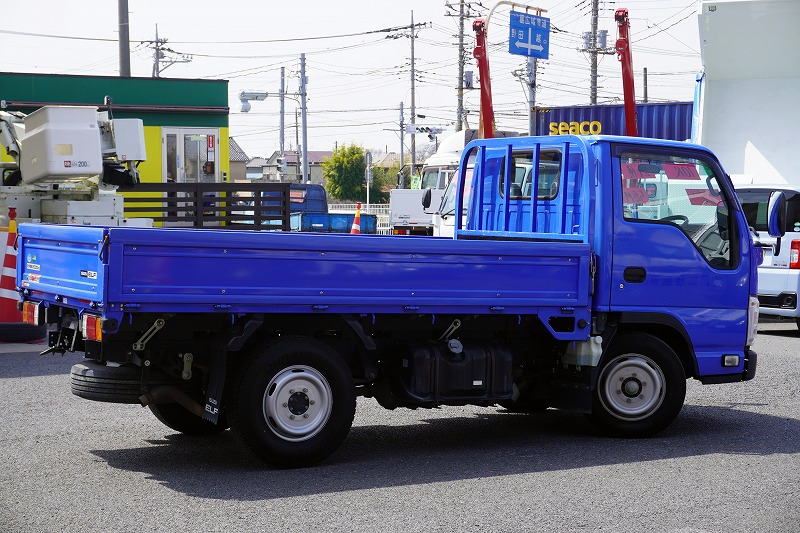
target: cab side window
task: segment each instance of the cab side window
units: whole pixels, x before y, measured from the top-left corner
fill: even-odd
[[[728,269],[735,267],[732,251],[735,235],[731,204],[721,186],[712,166],[702,159],[657,153],[646,153],[627,151],[620,153],[619,163],[620,167],[623,213],[625,221],[674,225],[679,228],[696,247],[713,268]]]

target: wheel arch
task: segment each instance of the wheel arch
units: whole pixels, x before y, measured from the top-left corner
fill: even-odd
[[[613,338],[624,333],[637,332],[650,334],[666,343],[678,355],[687,378],[695,378],[698,374],[697,362],[691,341],[685,329],[678,319],[670,315],[659,313],[620,313],[617,318],[617,325]]]

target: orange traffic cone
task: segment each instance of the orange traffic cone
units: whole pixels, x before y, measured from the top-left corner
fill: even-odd
[[[361,202],[358,202],[353,222],[350,233],[353,234],[361,234],[360,228],[361,206]]]
[[[17,304],[19,297],[16,287],[16,258],[17,252],[14,247],[17,235],[16,208],[10,206],[8,215],[9,219],[9,224],[7,236],[7,243],[3,263],[2,274],[0,274],[0,322],[13,323],[18,323],[22,322],[22,317],[20,312],[17,308]]]

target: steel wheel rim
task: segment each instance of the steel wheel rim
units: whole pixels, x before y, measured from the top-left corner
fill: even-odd
[[[270,381],[263,395],[263,415],[269,429],[281,439],[292,442],[304,441],[313,437],[323,429],[330,417],[332,405],[332,395],[329,383],[321,373],[312,367],[298,365],[285,368],[277,373]]]
[[[641,420],[649,416],[659,408],[663,402],[665,394],[665,378],[662,370],[653,360],[640,354],[626,354],[614,357],[604,368],[600,377],[600,399],[609,414],[624,421],[634,421]]]

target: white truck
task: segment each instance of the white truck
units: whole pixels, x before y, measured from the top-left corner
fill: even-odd
[[[432,235],[432,224],[431,213],[422,207],[422,199],[427,189],[431,190],[433,205],[438,205],[445,188],[457,167],[460,156],[466,143],[474,138],[475,130],[461,130],[444,138],[437,151],[428,158],[423,165],[418,187],[413,183],[408,183],[412,188],[397,188],[390,191],[390,217],[389,222],[392,235]]]
[[[800,122],[800,55],[800,3],[796,0],[703,0],[700,4],[699,25],[703,71],[699,76],[696,90],[693,141],[713,149],[730,173],[749,222],[761,241],[771,243],[765,250],[763,263],[759,269],[758,293],[761,314],[793,318],[800,328],[800,308],[797,301],[800,290],[800,159],[793,141],[795,128]],[[783,191],[786,201],[783,238],[769,240],[765,215],[773,191]]]
[[[441,142],[436,152],[424,162],[420,175],[420,186],[409,189],[394,189],[390,191],[390,226],[394,235],[440,235],[436,228],[442,223],[437,218],[438,212],[435,208],[440,205],[446,189],[458,167],[460,157],[465,145],[476,138],[477,129],[464,129],[447,136]],[[520,133],[504,131],[495,131],[495,137],[517,137]],[[423,206],[423,199],[426,199],[427,206]]]
[[[0,243],[6,244],[8,231],[18,222],[45,222],[59,224],[118,226],[152,226],[152,219],[124,219],[123,196],[116,193],[118,186],[134,186],[139,180],[137,167],[146,157],[142,119],[113,119],[109,112],[100,112],[96,107],[74,106],[45,106],[29,114],[4,110],[5,106],[0,102]],[[9,279],[15,278],[15,269],[9,261],[4,261],[0,293],[0,341],[28,340],[41,337],[41,332],[33,331],[23,323],[15,308],[18,295]],[[4,249],[5,254],[16,252]]]

